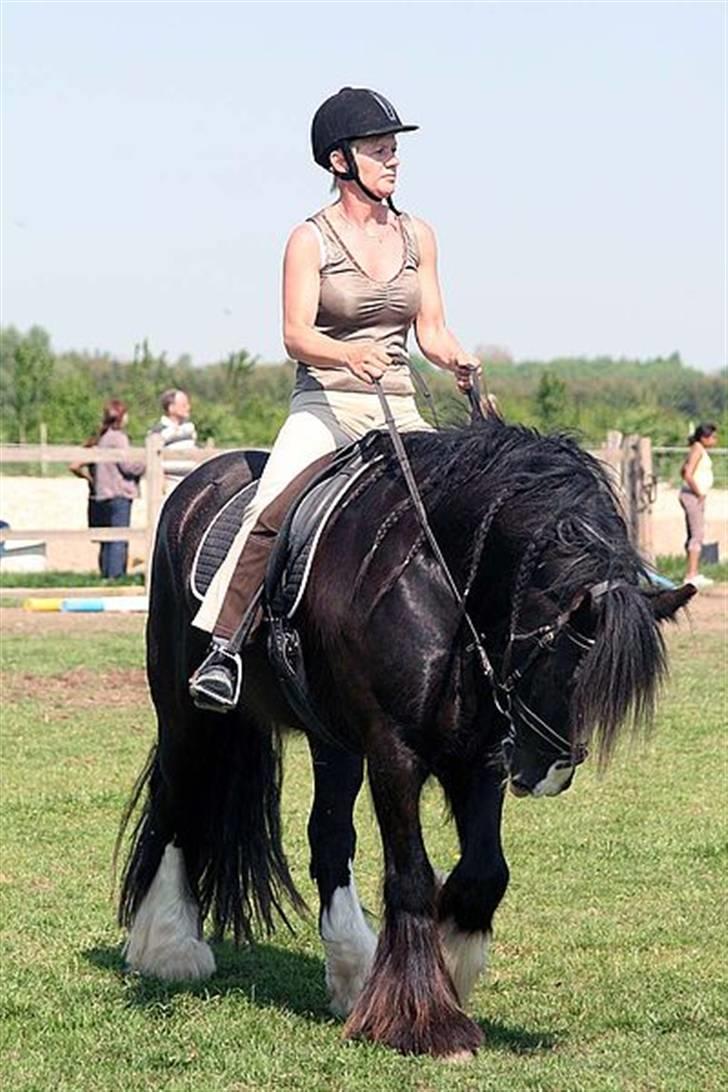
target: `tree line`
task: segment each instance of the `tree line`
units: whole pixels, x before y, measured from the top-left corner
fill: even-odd
[[[199,438],[220,445],[270,446],[286,415],[296,367],[292,362],[263,363],[244,348],[215,363],[195,366],[188,355],[171,362],[142,339],[135,347],[132,361],[121,361],[104,352],[53,352],[49,333],[39,326],[22,332],[9,325],[0,331],[0,441],[5,442],[37,442],[40,423],[45,423],[50,443],[81,443],[93,434],[99,423],[103,402],[113,397],[127,402],[130,412],[129,434],[138,443],[160,415],[159,396],[164,389],[180,386],[190,394]],[[690,427],[701,420],[714,420],[728,437],[728,368],[710,375],[685,365],[678,353],[641,361],[606,357],[513,362],[503,350],[479,350],[488,389],[495,394],[505,418],[544,430],[567,429],[575,432],[588,444],[600,444],[609,428],[649,435],[657,445],[684,445]],[[425,378],[441,422],[454,425],[467,419],[466,401],[456,393],[452,379],[414,355],[413,364]]]

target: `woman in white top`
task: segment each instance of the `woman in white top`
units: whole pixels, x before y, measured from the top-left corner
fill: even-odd
[[[711,459],[707,449],[715,447],[718,441],[717,426],[712,423],[700,423],[689,440],[690,448],[681,471],[683,482],[679,499],[685,513],[687,533],[686,545],[687,567],[684,583],[692,583],[696,587],[704,587],[710,585],[712,581],[698,572],[704,533],[706,496],[713,484],[713,473]]]

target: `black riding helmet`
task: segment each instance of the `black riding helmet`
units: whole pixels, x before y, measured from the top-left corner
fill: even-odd
[[[312,121],[311,134],[313,157],[316,163],[345,181],[354,180],[370,199],[377,201],[377,196],[368,190],[361,182],[350,142],[356,139],[416,130],[420,126],[403,124],[393,105],[383,96],[370,89],[345,87],[325,101],[317,110]],[[349,169],[344,173],[333,171],[329,161],[330,152],[340,147]],[[389,205],[396,211],[390,199]]]

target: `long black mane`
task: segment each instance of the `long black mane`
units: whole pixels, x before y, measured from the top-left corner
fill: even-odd
[[[582,736],[592,736],[604,761],[610,754],[620,725],[648,722],[665,665],[663,644],[644,590],[645,563],[631,543],[609,470],[567,434],[543,435],[530,428],[491,420],[477,426],[405,436],[405,443],[432,526],[473,615],[498,644],[520,633],[527,600],[536,596],[553,615],[572,608],[597,585],[610,590],[593,603],[595,643],[583,662],[572,696],[572,728]],[[388,452],[371,485],[357,500],[357,518],[361,528],[377,528],[376,534],[362,538],[353,598],[371,615],[412,564],[428,556],[428,548],[403,483],[397,458],[384,437],[382,445]]]

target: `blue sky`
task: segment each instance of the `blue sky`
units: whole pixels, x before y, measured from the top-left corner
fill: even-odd
[[[143,336],[172,359],[186,351],[202,364],[242,347],[271,361],[285,357],[280,336],[280,262],[291,227],[330,200],[326,175],[310,161],[308,129],[316,105],[343,85],[370,86],[384,93],[421,131],[401,138],[400,206],[433,223],[439,239],[441,278],[450,325],[466,347],[504,345],[518,360],[582,354],[648,357],[678,350],[692,366],[715,369],[726,359],[726,5],[720,2],[580,3],[353,3],[7,2],[3,4],[2,322],[24,328],[37,323],[49,329],[55,348],[101,348],[127,359]]]

